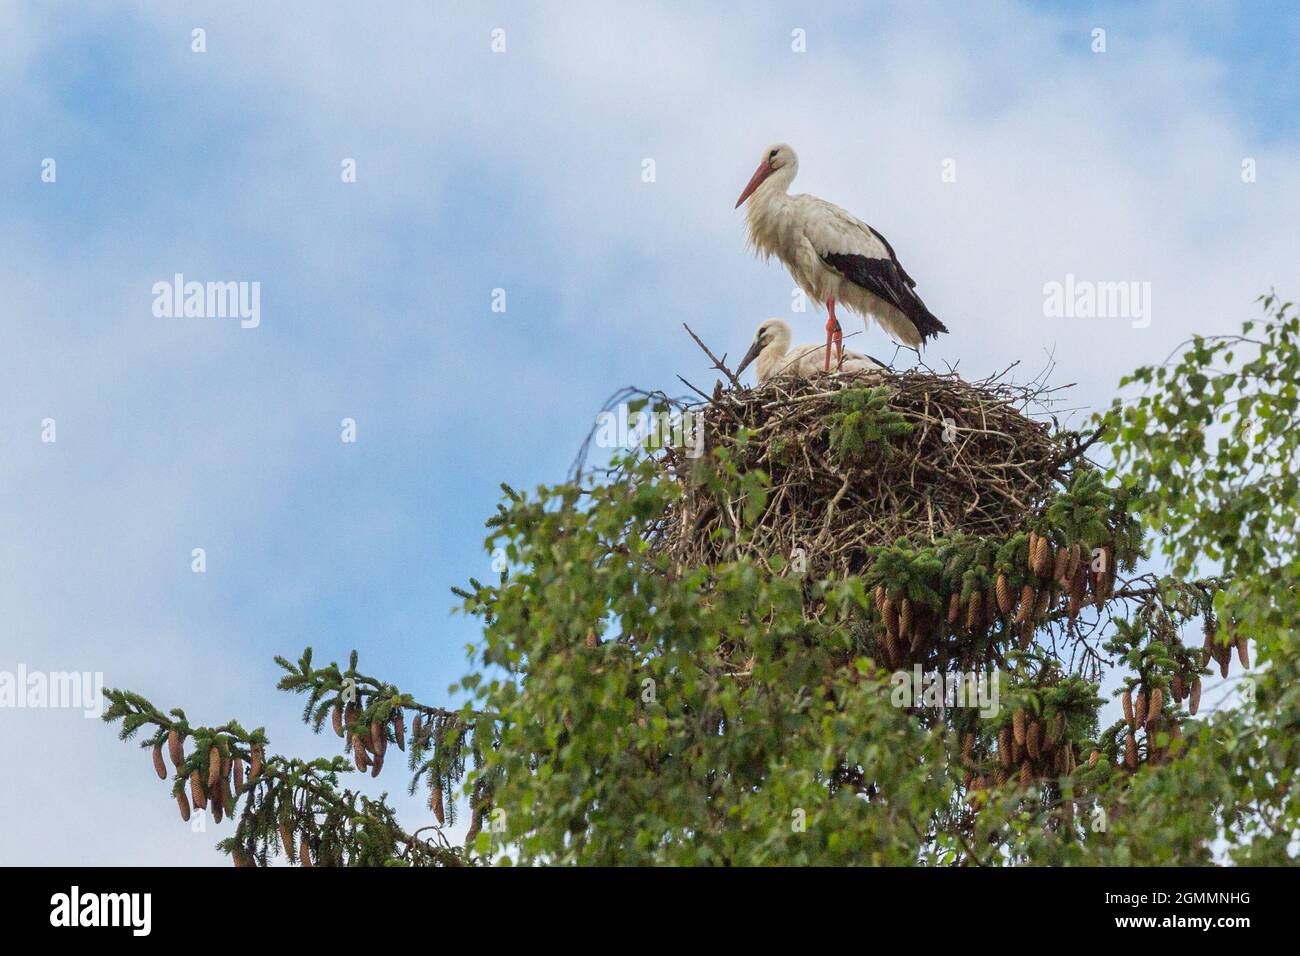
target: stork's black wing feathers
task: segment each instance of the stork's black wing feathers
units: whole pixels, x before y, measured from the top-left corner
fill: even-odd
[[[895,267],[909,287],[915,288],[916,282],[910,277],[903,268],[892,246],[886,238],[872,227],[868,226],[866,228],[877,238],[887,251]]]
[[[923,340],[948,331],[942,322],[931,313],[913,290],[914,283],[898,263],[887,242],[876,234],[890,253],[890,259],[851,254],[828,252],[822,255],[823,260],[847,279],[897,308],[915,325]]]

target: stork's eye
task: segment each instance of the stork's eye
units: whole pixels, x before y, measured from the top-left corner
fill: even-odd
[[[769,160],[774,159],[778,153],[778,149],[773,149],[769,154]]]

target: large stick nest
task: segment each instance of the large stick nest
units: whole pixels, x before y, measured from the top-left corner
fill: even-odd
[[[708,454],[693,461],[675,453],[664,460],[682,482],[684,492],[660,530],[659,546],[687,565],[707,565],[744,556],[766,563],[773,556],[805,555],[810,571],[860,574],[872,547],[886,546],[905,536],[916,546],[961,534],[1004,538],[1024,529],[1067,478],[1062,468],[1081,449],[1078,436],[1045,419],[1055,391],[1039,383],[1017,385],[996,377],[969,384],[954,373],[911,370],[779,380],[754,389],[740,388],[717,392],[711,402],[693,407],[703,417]],[[743,474],[761,469],[769,479],[765,489],[756,484],[739,497],[720,494],[710,472],[729,463]]]

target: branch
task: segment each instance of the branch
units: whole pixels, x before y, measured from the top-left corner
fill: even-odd
[[[684,322],[683,326],[695,342],[705,353],[713,363],[712,367],[724,374],[734,387],[738,389],[743,387],[737,377],[725,364],[726,355],[719,359]]]

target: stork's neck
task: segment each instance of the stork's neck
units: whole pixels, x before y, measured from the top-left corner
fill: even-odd
[[[775,171],[764,180],[751,196],[749,204],[751,212],[757,207],[762,207],[762,211],[767,211],[778,205],[788,197],[788,190],[797,173],[797,166],[791,165]]]
[[[783,224],[787,217],[783,215],[790,203],[788,189],[797,171],[797,167],[789,166],[776,171],[767,177],[749,198],[746,214],[752,245],[761,256],[781,255],[781,235],[784,231]]]
[[[756,375],[760,384],[783,369],[786,364],[786,357],[790,343],[790,336],[788,332],[778,332],[777,336],[763,348],[756,360]]]

